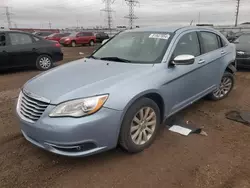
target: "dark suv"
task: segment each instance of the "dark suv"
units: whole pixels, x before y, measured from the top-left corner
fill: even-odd
[[[109,35],[107,33],[103,32],[98,32],[100,33],[96,33],[96,41],[100,43],[104,42],[102,41],[104,40],[109,39]]]
[[[250,33],[245,33],[238,37],[234,42],[236,45],[237,54],[236,59],[237,63],[237,67],[248,68],[250,68]]]

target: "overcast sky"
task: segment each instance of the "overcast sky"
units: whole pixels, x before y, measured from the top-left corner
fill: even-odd
[[[25,27],[48,28],[51,21],[53,28],[75,27],[78,19],[78,26],[89,27],[99,25],[104,26],[106,25],[105,16],[105,12],[99,11],[106,6],[105,5],[102,0],[0,0],[0,6],[10,6],[13,14],[11,17],[13,24],[16,23],[18,27]],[[201,23],[210,23],[224,25],[230,25],[234,24],[236,4],[236,0],[141,0],[139,5],[135,7],[135,14],[139,19],[135,21],[136,25],[144,26],[153,25],[184,25],[189,24],[193,19],[196,24],[198,21],[198,16],[200,11],[200,17]],[[128,13],[128,7],[125,2],[125,0],[117,0],[111,5],[114,11],[113,16],[113,25],[128,25],[128,20],[124,18]],[[241,0],[239,20],[239,23],[243,22],[250,21],[250,0]],[[0,8],[0,26],[2,25],[7,26],[7,23],[4,8]]]

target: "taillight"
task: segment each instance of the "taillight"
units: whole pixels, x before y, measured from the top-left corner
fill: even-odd
[[[57,47],[61,47],[60,43],[56,42],[55,45]]]

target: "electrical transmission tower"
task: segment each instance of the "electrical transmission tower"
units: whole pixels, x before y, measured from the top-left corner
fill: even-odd
[[[111,6],[114,2],[116,0],[103,0],[103,3],[105,3],[105,8],[100,11],[102,11],[106,12],[107,24],[108,29],[109,29],[111,35],[113,20],[112,16],[112,12],[114,12],[114,11],[111,7]]]
[[[11,28],[12,26],[11,15],[13,15],[10,11],[10,7],[6,6],[5,7],[1,7],[5,9],[5,13],[7,20],[8,24],[8,28]]]
[[[134,20],[139,18],[135,16],[134,11],[134,7],[139,4],[139,1],[137,0],[125,0],[127,4],[129,7],[129,15],[124,17],[128,19],[129,19],[129,25],[131,30],[133,28]]]
[[[239,10],[240,4],[240,0],[235,0],[237,1],[236,10],[236,15],[235,24],[235,28],[238,24],[238,20]]]

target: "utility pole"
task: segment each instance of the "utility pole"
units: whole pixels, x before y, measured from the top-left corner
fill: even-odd
[[[127,4],[129,7],[129,15],[124,17],[128,19],[129,19],[129,26],[131,30],[133,28],[134,20],[139,18],[135,16],[134,12],[134,8],[138,3],[139,5],[139,1],[137,0],[125,0]]]
[[[105,3],[105,8],[100,10],[106,12],[107,24],[107,25],[108,28],[110,33],[111,35],[112,27],[113,20],[112,16],[112,12],[114,12],[114,11],[111,7],[111,6],[114,2],[116,0],[103,0],[103,3]]]
[[[5,9],[5,13],[7,20],[8,24],[8,28],[12,28],[11,14],[12,15],[13,15],[10,11],[10,7],[8,6],[4,6],[6,7],[1,7]]]
[[[77,23],[76,27],[78,30],[79,26],[79,21],[80,20],[76,19],[76,25]]]
[[[52,26],[51,22],[49,22],[49,23],[49,27],[51,30]]]
[[[235,27],[237,27],[238,23],[239,7],[240,7],[240,0],[237,0],[236,11],[236,16],[235,23]]]

